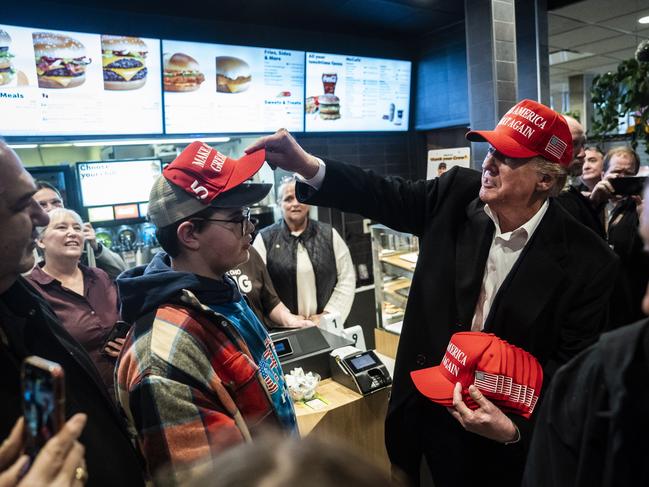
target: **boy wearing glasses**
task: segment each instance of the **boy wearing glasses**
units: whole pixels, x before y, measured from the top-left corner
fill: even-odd
[[[149,265],[127,271],[118,279],[123,319],[135,322],[118,361],[116,381],[118,398],[131,426],[136,432],[150,475],[163,467],[178,480],[184,467],[199,459],[212,457],[230,446],[254,438],[261,430],[278,429],[290,432],[296,431],[295,413],[273,345],[265,329],[241,295],[235,282],[225,273],[248,259],[254,225],[250,222],[248,206],[262,199],[270,190],[270,184],[244,183],[259,170],[265,159],[263,150],[234,161],[201,142],[193,142],[163,172],[150,191],[149,218],[157,227],[157,237],[165,252],[158,254]]]

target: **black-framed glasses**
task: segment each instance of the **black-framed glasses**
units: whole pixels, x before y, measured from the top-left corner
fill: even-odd
[[[241,236],[245,236],[247,228],[254,227],[253,223],[251,221],[250,212],[250,208],[244,208],[240,216],[236,218],[230,219],[201,218],[193,219],[193,221],[201,221],[219,223],[235,223],[241,225]]]

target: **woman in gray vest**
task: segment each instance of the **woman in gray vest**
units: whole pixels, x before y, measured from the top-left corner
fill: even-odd
[[[309,219],[309,206],[299,202],[295,195],[295,180],[291,179],[282,183],[278,190],[278,202],[282,211],[282,220],[260,231],[253,244],[265,262],[279,297],[293,314],[300,315],[318,324],[322,313],[338,313],[342,324],[346,319],[353,303],[355,286],[355,274],[349,250],[340,235],[330,225]]]

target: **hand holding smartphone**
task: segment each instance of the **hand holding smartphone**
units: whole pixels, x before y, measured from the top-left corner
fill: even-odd
[[[22,391],[22,405],[25,422],[25,452],[33,460],[44,445],[51,438],[62,428],[65,420],[65,389],[63,368],[57,363],[35,356],[30,356],[24,360],[21,371]]]
[[[611,178],[609,181],[615,191],[616,194],[621,195],[638,195],[642,194],[647,178],[646,176],[624,176],[626,177]]]
[[[120,345],[124,342],[116,342],[117,339],[121,339],[125,338],[131,326],[130,324],[124,321],[117,321],[109,333],[104,342],[102,349],[104,354],[116,357],[121,349],[121,345],[119,350],[114,350],[114,347],[109,347],[109,342],[114,342]],[[112,351],[114,353],[110,353],[106,350]]]
[[[30,460],[25,461],[24,456],[19,458],[10,469],[17,472],[19,476],[25,475],[20,484],[62,486],[84,484],[88,477],[84,453],[84,448],[78,440],[84,428],[87,418],[85,414],[76,414],[65,423],[65,388],[63,368],[57,363],[35,356],[29,356],[23,362],[21,372],[22,390],[23,422],[19,421],[12,432],[12,437],[22,429],[24,433],[24,450]]]

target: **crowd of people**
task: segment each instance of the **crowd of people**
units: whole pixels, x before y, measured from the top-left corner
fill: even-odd
[[[648,453],[633,446],[647,430],[641,409],[648,391],[649,321],[641,318],[649,313],[649,260],[643,250],[649,243],[649,220],[640,194],[620,194],[612,180],[638,174],[641,160],[632,149],[588,147],[581,123],[534,101],[524,100],[513,106],[493,130],[468,131],[468,140],[490,144],[480,172],[456,166],[425,182],[380,176],[352,165],[308,154],[285,129],[256,141],[237,162],[201,142],[193,142],[159,175],[150,192],[148,215],[162,249],[149,264],[129,269],[95,238],[93,228],[64,205],[57,188],[33,180],[9,146],[0,142],[0,348],[2,406],[0,412],[0,487],[40,485],[214,485],[419,485],[423,462],[437,487],[474,484],[492,478],[504,485],[624,485],[649,481]],[[387,452],[394,469],[391,480],[361,457],[318,440],[299,440],[295,409],[269,332],[272,328],[317,326],[327,313],[346,320],[354,300],[355,274],[349,250],[337,230],[310,217],[310,205],[334,207],[418,236],[420,249],[401,334],[385,428]],[[448,408],[429,401],[412,383],[410,372],[440,364],[452,334],[463,331],[491,333],[533,355],[543,368],[544,382],[537,413],[529,420],[499,407],[473,386],[464,397],[458,389]],[[65,371],[65,424],[33,460],[22,455],[21,362],[32,354],[59,363]],[[249,181],[265,162],[295,174],[276,188],[282,219],[256,234],[248,207],[265,198],[272,185]],[[111,330],[122,320],[131,327],[126,338],[109,339]],[[86,265],[84,249],[90,247],[97,257],[96,266]]]

